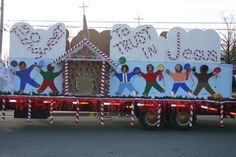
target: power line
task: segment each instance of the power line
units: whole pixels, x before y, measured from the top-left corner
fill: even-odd
[[[140,20],[140,23],[144,23],[161,24],[225,24],[225,22],[221,22],[213,21],[212,22],[206,21],[159,21],[161,22],[155,21],[145,21],[141,22]],[[49,22],[49,23],[53,22],[58,23],[56,22],[71,23],[81,23],[84,21],[80,20],[82,21],[78,20],[80,21],[72,20],[6,20],[9,22]],[[137,23],[137,21],[88,21],[86,22],[95,23]],[[236,21],[233,21],[230,23],[235,24],[236,24]]]
[[[112,27],[102,26],[92,26],[88,28],[92,29],[112,29]],[[157,30],[169,30],[174,27],[153,27]],[[52,25],[35,25],[37,24],[31,26],[41,28],[47,28],[51,26]],[[83,28],[83,26],[75,26],[69,25],[65,27],[68,28],[75,29],[78,28]],[[228,29],[225,28],[214,28],[214,30],[220,30],[218,31],[222,30],[223,30],[223,31]],[[186,30],[191,30],[195,28],[193,28],[183,28]],[[133,29],[132,26],[131,28]],[[205,29],[207,28],[202,28]]]

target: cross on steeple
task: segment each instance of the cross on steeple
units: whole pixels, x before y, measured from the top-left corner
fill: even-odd
[[[85,6],[84,1],[82,6],[80,6],[78,7],[83,9],[83,13],[85,16],[85,8],[89,7],[87,6]]]
[[[138,27],[140,25],[140,21],[144,19],[140,17],[140,16],[139,14],[137,18],[134,19],[137,20],[138,24]]]

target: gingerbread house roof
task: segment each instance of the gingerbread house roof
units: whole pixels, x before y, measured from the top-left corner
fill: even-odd
[[[67,60],[68,56],[69,56],[76,53],[85,47],[86,47],[91,51],[103,61],[107,62],[109,65],[116,69],[118,66],[118,64],[114,61],[107,55],[98,48],[88,40],[86,39],[84,39],[70,49],[65,52],[60,56],[53,60],[51,64],[53,64],[54,65],[64,61]]]

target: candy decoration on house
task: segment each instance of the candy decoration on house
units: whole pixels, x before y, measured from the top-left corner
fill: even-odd
[[[54,83],[54,79],[60,75],[62,71],[56,72],[54,72],[54,67],[50,64],[48,65],[47,66],[47,71],[43,71],[40,67],[40,74],[41,74],[43,78],[43,82],[42,83],[37,91],[38,93],[42,93],[47,87],[49,87],[55,95],[56,93],[57,95],[58,91]]]
[[[208,82],[209,79],[213,76],[221,72],[220,68],[217,67],[213,72],[209,73],[208,74],[209,67],[206,65],[202,65],[200,68],[200,73],[198,73],[196,72],[196,68],[193,68],[193,73],[198,80],[198,83],[196,88],[193,93],[193,94],[197,96],[202,89],[205,88],[208,92],[208,93],[212,94],[210,95],[215,94],[214,90],[211,87]]]
[[[52,62],[53,66],[55,64],[57,64],[65,60],[69,55],[77,53],[79,51],[85,47],[86,47],[101,59],[105,61],[112,67],[115,69],[118,67],[118,64],[114,61],[107,55],[98,48],[96,46],[86,39],[84,39],[70,49],[65,52],[60,56],[53,60]]]
[[[101,88],[100,92],[103,97],[105,93],[105,78],[106,74],[105,76],[106,69],[106,65],[104,64],[107,64],[103,61],[102,63],[102,67],[101,72],[102,70],[101,75]]]
[[[114,74],[119,80],[120,81],[118,89],[116,93],[117,97],[118,96],[122,95],[123,90],[126,88],[132,93],[133,92],[135,92],[137,96],[138,92],[133,86],[130,81],[131,79],[135,74],[134,70],[131,72],[129,72],[129,67],[126,65],[122,65],[121,69],[121,73],[118,73],[114,71]]]
[[[36,81],[32,79],[30,75],[31,71],[35,68],[34,67],[38,66],[35,64],[32,65],[28,68],[26,68],[27,66],[25,62],[23,61],[22,60],[19,64],[19,69],[20,69],[19,71],[15,71],[14,74],[18,76],[20,79],[20,87],[19,92],[22,93],[24,91],[26,84],[29,84],[34,87],[37,88],[40,86],[37,82],[34,82]]]
[[[108,77],[109,69],[111,67],[115,69],[117,69],[118,65],[115,61],[114,61],[106,54],[99,49],[89,41],[86,39],[84,39],[64,53],[59,57],[55,59],[51,62],[53,66],[54,65],[63,62],[65,63],[64,68],[64,83],[63,87],[65,90],[64,94],[68,95],[70,93],[74,93],[74,87],[76,86],[71,86],[71,84],[74,84],[73,80],[75,81],[77,79],[73,79],[73,76],[77,72],[74,72],[78,70],[73,70],[71,67],[69,72],[69,66],[73,67],[77,64],[77,60],[75,60],[71,61],[68,57],[73,54],[78,54],[79,56],[80,52],[83,52],[87,48],[91,54],[87,57],[93,57],[89,60],[96,62],[96,66],[87,65],[92,69],[97,68],[101,68],[96,70],[99,70],[97,71],[92,73],[92,71],[88,69],[85,71],[91,72],[91,77],[93,77],[93,80],[99,80],[97,81],[92,81],[96,84],[99,82],[101,83],[93,87],[97,89],[93,89],[92,93],[96,95],[97,94],[106,95],[108,92],[107,88],[109,88],[109,86],[105,84],[106,81],[109,76]],[[81,70],[85,68],[85,65],[90,62],[86,62],[86,64],[83,64],[78,62],[78,66],[79,66]],[[88,83],[87,82],[87,86],[93,85],[94,84]],[[87,92],[86,92],[82,95],[86,95],[89,93]],[[94,55],[98,57],[94,57],[90,55]],[[108,63],[111,66],[107,66]],[[80,95],[83,93],[77,93]],[[100,89],[98,93],[98,88]]]
[[[190,95],[191,95],[192,92],[186,84],[185,81],[188,76],[188,73],[186,69],[183,73],[183,68],[181,64],[177,64],[175,67],[175,73],[171,72],[168,68],[166,71],[166,72],[174,81],[174,83],[172,89],[173,94],[170,95],[173,95],[174,93],[174,96],[180,87]]]
[[[159,76],[159,80],[163,79],[163,75],[161,70],[156,70],[158,71],[154,72],[154,68],[152,64],[148,64],[146,67],[147,72],[146,74],[142,72],[140,72],[140,75],[146,80],[146,84],[145,89],[143,93],[144,96],[148,96],[149,93],[152,87],[159,91],[159,92],[164,93],[165,91],[165,89],[164,89],[158,84],[156,80],[157,76]]]

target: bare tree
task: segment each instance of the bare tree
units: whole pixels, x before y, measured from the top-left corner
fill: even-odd
[[[226,31],[225,33],[221,33],[221,44],[222,56],[227,64],[235,64],[236,62],[236,29],[233,21],[233,17],[232,16],[229,22],[224,16],[223,18],[226,25]]]

